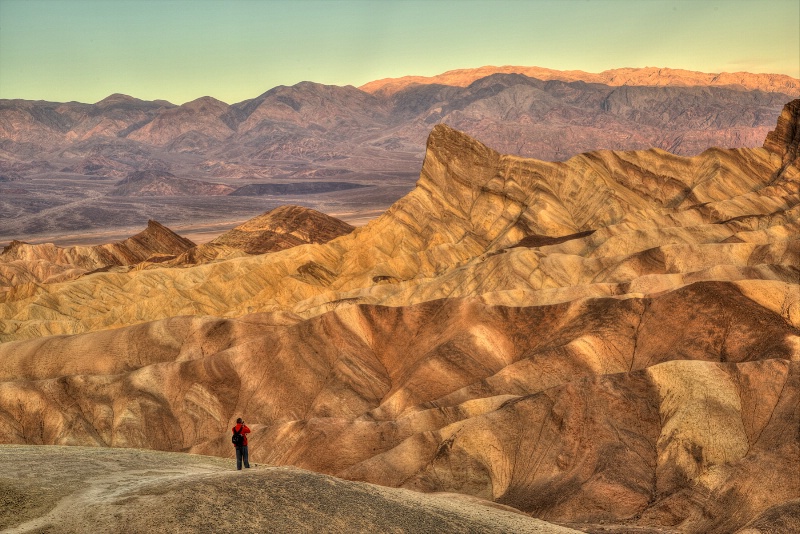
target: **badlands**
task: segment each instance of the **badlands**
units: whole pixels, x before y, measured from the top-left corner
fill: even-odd
[[[380,507],[397,494],[358,482],[432,494],[458,494],[501,510],[588,532],[791,532],[800,529],[800,99],[788,103],[761,148],[710,149],[688,158],[658,150],[588,152],[557,163],[502,155],[446,125],[432,128],[417,186],[376,220],[355,230],[302,208],[283,208],[297,217],[322,221],[330,233],[274,251],[248,250],[246,235],[223,240],[223,253],[191,253],[177,236],[155,240],[174,247],[147,258],[61,276],[55,267],[79,256],[54,247],[40,258],[15,243],[0,256],[6,286],[0,296],[0,442],[9,466],[36,454],[62,455],[65,449],[19,448],[28,445],[78,446],[85,465],[132,464],[130,449],[192,453],[191,460],[149,460],[150,464],[193,462],[190,472],[218,473],[215,461],[199,455],[231,458],[230,426],[239,415],[252,427],[250,460],[269,467],[249,475],[288,488],[327,481]],[[19,516],[3,515],[4,527],[58,531],[50,522],[76,494],[65,490],[46,501],[29,501],[30,485],[3,474],[0,480]],[[167,506],[190,506],[178,483],[166,478],[156,492]],[[269,214],[239,230],[287,235]],[[153,497],[122,499],[124,518]],[[426,500],[428,514],[444,506],[441,495]],[[190,482],[203,489],[217,483],[203,478]],[[352,512],[332,511],[337,521]],[[493,531],[477,523],[472,531]]]

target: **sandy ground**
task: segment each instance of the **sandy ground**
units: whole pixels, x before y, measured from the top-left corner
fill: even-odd
[[[3,533],[156,532],[208,533],[217,532],[346,533],[368,532],[375,533],[557,533],[578,532],[534,519],[508,508],[491,506],[483,501],[448,495],[430,495],[342,480],[293,468],[254,465],[250,470],[236,471],[232,460],[202,456],[131,449],[111,449],[76,447],[2,445],[0,449],[0,527]]]

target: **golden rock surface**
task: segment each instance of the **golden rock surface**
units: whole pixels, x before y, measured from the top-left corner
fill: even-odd
[[[277,253],[200,265],[189,269],[149,269],[126,273],[99,273],[61,284],[26,284],[11,288],[0,307],[0,341],[56,334],[72,334],[183,315],[240,316],[249,313],[283,310],[309,318],[344,305],[362,303],[398,306],[451,297],[476,296],[496,305],[538,305],[599,296],[645,296],[704,280],[796,282],[798,277],[798,196],[800,177],[797,161],[785,162],[782,148],[791,142],[770,141],[767,148],[726,150],[712,149],[692,158],[677,157],[658,150],[634,152],[597,151],[557,163],[503,156],[464,135],[440,124],[431,133],[420,178],[415,189],[369,225],[325,244],[300,246]],[[593,231],[590,235],[549,246],[514,247],[532,236],[558,237]],[[775,132],[783,132],[796,117],[783,114]],[[796,294],[787,305],[797,314]]]
[[[121,273],[96,273],[64,283],[16,285],[0,305],[0,443],[135,447],[232,457],[230,426],[241,415],[252,429],[250,451],[252,461],[298,467],[349,479],[415,490],[466,494],[512,507],[546,520],[592,530],[667,529],[696,532],[768,532],[798,524],[800,437],[800,270],[797,136],[800,106],[793,102],[763,149],[711,150],[689,159],[657,151],[588,153],[559,164],[503,156],[443,125],[432,130],[418,187],[378,219],[330,242],[185,267],[152,266]]]

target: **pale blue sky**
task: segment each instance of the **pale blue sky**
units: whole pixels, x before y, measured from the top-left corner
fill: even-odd
[[[656,66],[712,72],[728,71],[773,72],[800,77],[800,3],[796,0],[532,0],[490,1],[265,0],[0,0],[0,98],[15,98],[95,102],[116,91],[147,100],[162,98],[179,104],[208,94],[231,104],[257,95],[277,85],[289,85],[305,80],[329,84],[357,86],[375,79],[408,75],[433,75],[452,69],[496,65],[519,65],[598,72],[610,68]]]

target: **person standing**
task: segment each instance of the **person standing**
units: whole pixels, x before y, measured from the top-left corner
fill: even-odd
[[[249,428],[244,423],[243,418],[237,418],[236,423],[232,430],[233,434],[232,439],[236,452],[237,470],[241,470],[243,463],[245,468],[250,468],[248,453],[248,443],[247,434],[251,432]]]

